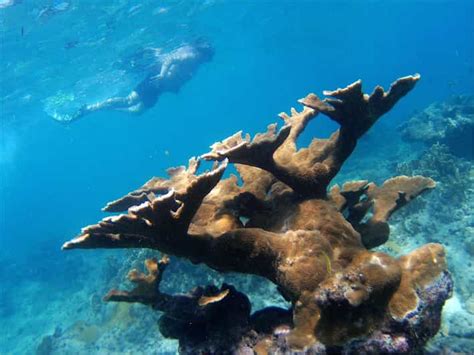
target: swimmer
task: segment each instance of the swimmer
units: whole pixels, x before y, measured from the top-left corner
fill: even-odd
[[[71,115],[59,116],[54,117],[55,120],[65,123],[70,123],[92,113],[107,110],[111,110],[122,111],[135,114],[140,114],[154,106],[162,93],[168,92],[177,93],[182,86],[195,74],[200,65],[211,60],[215,51],[208,43],[202,42],[195,42],[197,43],[184,45],[168,53],[161,54],[157,49],[152,56],[155,62],[150,68],[150,72],[127,96],[121,97],[112,97],[100,102],[83,106],[75,113]]]

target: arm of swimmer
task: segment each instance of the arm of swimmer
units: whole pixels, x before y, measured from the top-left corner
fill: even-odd
[[[173,63],[173,60],[169,58],[164,60],[161,66],[160,73],[152,78],[153,80],[157,80],[162,78],[165,77]]]

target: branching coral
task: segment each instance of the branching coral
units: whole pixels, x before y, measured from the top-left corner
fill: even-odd
[[[402,331],[413,315],[427,309],[439,316],[440,308],[450,292],[450,278],[446,271],[443,248],[439,245],[428,245],[399,260],[368,249],[384,243],[389,235],[388,219],[392,213],[423,192],[435,186],[434,180],[420,176],[391,178],[379,187],[366,181],[356,181],[327,190],[330,183],[354,149],[358,141],[382,115],[388,111],[416,85],[419,75],[398,79],[387,92],[378,86],[371,95],[363,94],[360,80],[346,88],[324,93],[330,97],[322,100],[312,93],[299,101],[304,107],[302,111],[291,110],[291,115],[279,114],[285,124],[278,132],[275,124],[270,125],[267,132],[251,139],[240,132],[212,146],[209,153],[190,160],[189,166],[170,169],[168,179],[154,178],[137,190],[107,205],[105,211],[129,211],[125,214],[106,218],[97,224],[84,228],[79,236],[63,245],[64,249],[87,248],[152,248],[168,254],[184,257],[223,272],[230,271],[262,276],[274,282],[283,296],[292,303],[293,320],[288,326],[289,331],[258,335],[248,347],[268,351],[300,349],[369,349],[398,352],[406,345],[410,350],[419,347],[437,331],[436,326],[423,337],[413,337],[413,327],[427,328],[428,315]],[[180,296],[168,296],[159,292],[160,268],[156,261],[147,261],[149,276],[133,271],[129,277],[138,285],[131,293],[114,291],[107,296],[108,300],[140,302],[172,314],[173,305],[181,302]],[[341,127],[327,139],[314,139],[307,148],[297,149],[296,140],[311,119],[321,112],[337,122]],[[228,288],[186,297],[192,300],[191,316],[204,305],[226,302]],[[243,181],[242,185],[237,185],[237,176],[221,179],[228,163],[234,163]],[[212,171],[196,175],[201,160],[215,160]],[[388,336],[394,343],[385,350],[380,336]],[[424,297],[424,291],[438,285],[432,297]],[[422,265],[416,276],[412,274],[414,265]],[[395,336],[393,322],[400,322]]]

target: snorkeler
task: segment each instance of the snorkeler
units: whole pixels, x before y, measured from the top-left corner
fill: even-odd
[[[202,63],[208,62],[212,59],[214,52],[213,48],[207,43],[203,42],[196,42],[198,43],[184,45],[168,53],[161,54],[155,49],[153,53],[154,65],[149,68],[150,72],[127,96],[121,97],[112,97],[97,103],[85,105],[72,115],[58,116],[52,117],[57,121],[65,123],[69,123],[77,120],[91,113],[106,110],[116,110],[139,114],[154,106],[158,100],[159,96],[165,92],[171,92],[176,93],[193,75]]]

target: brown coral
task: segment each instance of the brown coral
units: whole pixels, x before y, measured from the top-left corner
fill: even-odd
[[[159,286],[164,271],[169,262],[169,258],[165,255],[159,262],[155,259],[146,259],[145,264],[148,274],[145,274],[135,269],[131,270],[128,275],[128,279],[133,283],[137,285],[132,291],[127,291],[111,290],[104,298],[105,301],[132,302],[137,302],[148,305],[155,305],[162,296],[159,290]]]
[[[212,146],[210,152],[190,161],[189,167],[169,170],[170,179],[153,178],[139,189],[107,205],[105,210],[116,211],[128,209],[128,213],[104,219],[98,224],[86,227],[78,237],[64,244],[63,249],[88,248],[151,248],[206,264],[214,269],[260,275],[275,283],[284,297],[293,303],[294,327],[286,339],[291,348],[302,349],[318,342],[335,346],[355,337],[371,333],[392,311],[394,318],[404,312],[405,300],[412,306],[415,290],[420,280],[433,279],[445,269],[444,263],[422,268],[417,277],[406,275],[411,272],[410,257],[398,261],[385,254],[372,252],[367,249],[386,242],[389,232],[388,219],[393,212],[424,191],[435,187],[430,178],[402,176],[388,180],[380,187],[366,181],[350,182],[341,187],[335,186],[327,193],[329,184],[354,149],[359,138],[402,97],[414,87],[420,76],[416,75],[398,79],[386,93],[378,86],[370,96],[362,93],[360,80],[346,88],[324,93],[332,98],[321,100],[313,93],[299,101],[305,106],[301,112],[291,109],[291,115],[279,114],[285,124],[278,132],[275,124],[269,125],[267,133],[243,137],[240,132]],[[132,278],[139,286],[129,293],[112,292],[108,300],[132,300],[156,306],[162,294],[148,286],[157,282],[159,273],[155,263],[148,262],[150,276],[132,273]],[[307,148],[297,149],[296,140],[306,126],[321,111],[342,126],[327,139],[314,139]],[[240,187],[235,176],[221,180],[227,162],[235,163],[244,183]],[[201,159],[219,161],[209,173],[196,174]],[[200,301],[205,304],[226,299],[225,289]],[[428,253],[416,253],[417,263],[433,257]],[[442,246],[429,247],[441,258]]]

